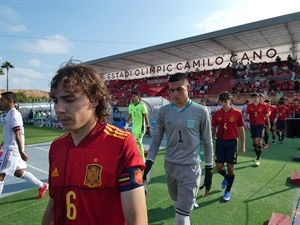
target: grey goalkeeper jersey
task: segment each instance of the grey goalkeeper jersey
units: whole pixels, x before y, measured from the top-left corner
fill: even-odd
[[[200,161],[200,137],[204,148],[204,158],[206,165],[213,165],[213,148],[211,130],[211,125],[209,113],[207,109],[199,104],[198,104],[190,100],[184,109],[178,110],[175,105],[171,103],[160,108],[157,117],[155,131],[153,139],[149,149],[147,159],[154,161],[158,152],[164,133],[166,133],[167,142],[165,158],[166,161],[178,164],[198,164]]]

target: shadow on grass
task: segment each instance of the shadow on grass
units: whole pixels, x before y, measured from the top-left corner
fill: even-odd
[[[33,200],[37,200],[36,196],[32,196],[34,197],[29,197],[20,199],[16,199],[11,201],[5,201],[5,198],[4,200],[1,204],[0,202],[0,205],[3,205],[16,203],[28,201]]]
[[[5,194],[5,193],[16,192],[24,191],[32,188],[36,188],[38,194],[38,187],[31,183],[25,181],[19,178],[15,178],[20,180],[21,181],[17,183],[7,184],[4,183],[4,188],[2,193]],[[47,179],[43,179],[42,182],[48,182]]]
[[[165,183],[166,185],[165,175],[159,175],[161,176],[156,176],[151,178],[150,183],[150,184],[161,183]]]
[[[173,206],[172,205],[166,208],[162,208],[160,207],[152,209],[149,209],[148,212],[149,223],[153,224],[154,225],[160,225],[164,224],[164,221],[169,219],[175,216],[175,211]]]

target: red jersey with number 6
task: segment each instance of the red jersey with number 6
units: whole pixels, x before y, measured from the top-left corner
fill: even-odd
[[[123,171],[128,168],[137,167],[141,168],[134,175],[134,179],[142,184],[143,183],[141,170],[144,169],[145,165],[141,157],[134,139],[132,135],[128,132],[111,125],[98,122],[91,132],[75,147],[70,132],[56,139],[51,145],[49,155],[50,168],[49,169],[49,195],[54,201],[54,205],[55,225],[67,224],[74,225],[102,225],[113,224],[124,225],[126,224],[122,208],[119,186],[124,184],[124,175]],[[121,180],[121,174],[123,175]]]

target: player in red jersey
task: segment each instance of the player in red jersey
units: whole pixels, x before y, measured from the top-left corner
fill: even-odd
[[[293,102],[294,103],[292,107],[292,117],[295,118],[300,118],[300,108],[299,99],[294,99]]]
[[[278,103],[277,109],[278,111],[278,116],[279,114],[276,124],[276,132],[278,136],[278,140],[280,144],[282,144],[284,139],[285,133],[285,120],[290,117],[290,110],[285,106],[285,102],[282,100],[281,99]]]
[[[272,144],[275,144],[276,132],[276,124],[278,117],[278,111],[276,107],[271,105],[271,104],[270,100],[266,99],[265,102],[266,103],[269,105],[270,111],[269,120],[270,118],[270,129],[272,136]],[[269,144],[268,143],[268,139],[266,137],[268,136],[265,136],[264,139],[265,143]]]
[[[99,71],[82,63],[76,64],[71,61],[57,71],[50,84],[50,95],[54,103],[54,110],[63,127],[68,133],[56,139],[51,145],[49,155],[49,191],[50,199],[42,220],[42,225],[79,225],[100,225],[115,224],[122,225],[131,224],[135,225],[148,224],[146,204],[142,175],[142,171],[145,167],[133,136],[128,132],[106,123],[109,117],[109,94]]]
[[[262,143],[264,135],[264,129],[266,123],[266,129],[268,130],[270,129],[270,125],[269,114],[268,108],[265,103],[260,103],[259,99],[259,95],[257,93],[253,93],[251,96],[253,103],[248,104],[245,113],[249,114],[250,124],[250,129],[251,137],[253,141],[253,147],[256,154],[255,164],[258,166],[260,165],[260,158],[262,151],[262,147],[263,149]]]
[[[266,127],[265,125],[264,132],[263,147],[263,148],[267,149],[268,147],[268,142],[269,136],[268,132],[266,128]],[[259,94],[259,99],[260,103],[265,104],[266,104],[267,109],[269,113],[269,116],[271,112],[270,111],[270,105],[265,102],[265,98],[264,94],[260,93]]]
[[[245,154],[245,133],[243,116],[240,110],[231,107],[231,100],[232,98],[230,92],[224,92],[219,94],[219,103],[221,104],[222,108],[214,112],[212,119],[212,134],[213,138],[216,134],[216,146],[215,161],[217,170],[224,178],[220,186],[225,190],[223,198],[226,202],[230,200],[230,191],[232,187],[234,181],[235,175],[234,165],[237,161],[237,157],[238,137],[240,138],[240,150],[241,154]],[[224,163],[227,163],[227,172],[224,167]],[[216,128],[218,131],[216,133]]]

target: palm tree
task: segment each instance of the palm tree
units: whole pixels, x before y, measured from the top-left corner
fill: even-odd
[[[7,74],[7,92],[9,88],[8,82],[9,84],[8,80],[8,76],[9,70],[10,68],[14,68],[14,67],[10,62],[6,61],[1,65],[1,68],[6,69],[7,73],[6,76]]]
[[[4,75],[4,73],[1,67],[0,68],[0,76]]]

